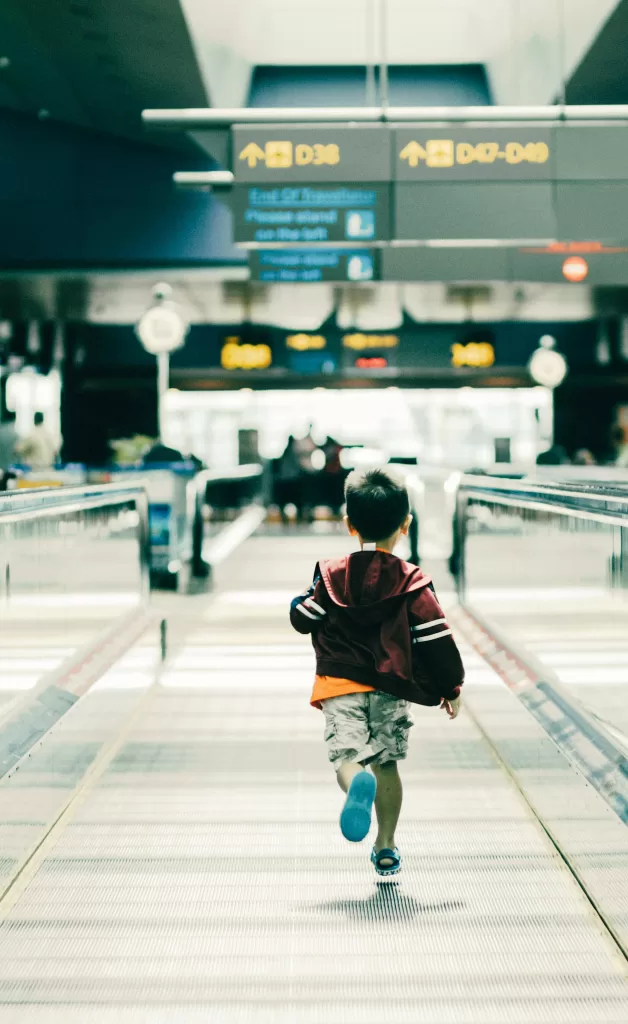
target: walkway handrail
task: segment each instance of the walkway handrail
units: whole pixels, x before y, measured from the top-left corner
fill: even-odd
[[[66,589],[77,588],[63,615],[54,620],[62,636],[65,622],[84,601],[105,599],[97,617],[82,621],[81,640],[51,669],[38,670],[33,688],[18,689],[0,710],[0,778],[4,776],[89,688],[156,621],[149,605],[149,570],[150,558],[147,493],[138,483],[85,486],[45,487],[6,492],[0,495],[0,546],[1,552],[0,599],[6,634],[11,628],[11,614],[34,601],[62,608]],[[121,539],[123,544],[119,565],[122,574],[116,573],[116,563],[111,564],[107,543]],[[28,618],[34,630],[38,629],[37,619]]]
[[[150,538],[147,495],[145,489],[134,482],[109,484],[30,488],[6,492],[0,495],[0,523],[32,520],[50,517],[60,513],[79,512],[133,501],[139,519],[140,563],[144,593],[148,596],[150,563]]]
[[[246,479],[253,479],[262,475],[263,469],[262,465],[258,463],[252,463],[233,467],[227,470],[204,470],[199,472],[195,478],[200,486],[215,483],[220,483]]]
[[[132,496],[144,494],[144,489],[132,480],[127,483],[106,483],[94,485],[73,485],[54,487],[49,486],[31,487],[0,493],[0,516],[40,509],[58,509],[66,506],[91,508],[101,500],[105,504],[115,503],[116,500],[124,500]]]
[[[487,497],[499,504],[530,508],[568,514],[582,513],[593,518],[628,517],[628,485],[606,481],[590,481],[586,483],[544,482],[539,480],[483,477],[464,475],[461,479],[458,490],[459,500],[471,497]]]
[[[450,566],[471,633],[486,658],[553,739],[605,797],[624,821],[628,821],[628,762],[625,739],[620,728],[615,729],[613,718],[581,698],[566,675],[553,668],[558,663],[537,654],[534,628],[528,629],[527,613],[536,614],[537,601],[542,610],[543,631],[552,632],[554,608],[559,622],[559,638],[569,643],[574,633],[560,634],[560,617],[563,613],[562,597],[556,598],[554,589],[585,588],[597,596],[601,588],[608,601],[602,607],[613,609],[611,630],[625,637],[625,600],[614,601],[628,590],[628,484],[621,480],[590,480],[583,482],[465,475],[459,482],[453,528],[454,542]],[[498,520],[506,514],[505,542],[496,545],[496,556],[491,553],[491,530],[499,531]],[[580,579],[580,556],[591,540],[588,553],[600,560],[592,574],[586,566]],[[586,601],[578,609],[572,628],[582,621],[585,631],[589,606]],[[525,596],[522,610],[523,624],[517,627],[519,590]],[[549,606],[542,604],[545,587],[550,595]],[[489,533],[488,544],[478,536],[485,528]],[[516,565],[518,559],[528,560],[529,566]],[[592,535],[604,538],[601,546]]]
[[[474,498],[485,499],[495,504],[534,513],[559,515],[628,528],[628,485],[606,481],[590,481],[586,483],[569,483],[499,477],[463,475],[460,480],[456,497],[453,527],[453,540],[450,570],[456,581],[459,594],[462,598],[464,587],[464,571],[467,513],[467,504]]]
[[[209,576],[210,567],[203,558],[204,530],[203,508],[206,503],[207,490],[214,484],[233,483],[261,479],[263,474],[263,466],[257,462],[234,467],[228,470],[202,470],[189,482],[186,493],[187,511],[187,528],[191,533],[191,572],[193,577],[199,579]]]

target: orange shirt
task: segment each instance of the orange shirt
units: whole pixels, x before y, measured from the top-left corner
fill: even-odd
[[[316,675],[310,702],[312,706],[322,709],[321,702],[326,699],[356,692],[373,692],[375,688],[371,686],[359,683],[351,680],[328,676],[324,676]]]

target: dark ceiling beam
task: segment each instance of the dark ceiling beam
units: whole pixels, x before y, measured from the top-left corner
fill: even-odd
[[[179,0],[2,0],[0,7],[0,106],[116,135],[147,141],[141,122],[142,108],[177,105],[184,107],[207,104],[206,93]],[[170,135],[151,142],[181,148],[181,141]]]
[[[566,101],[570,104],[620,104],[628,102],[628,62],[626,58],[628,51],[628,0],[621,0],[603,26],[566,84]]]

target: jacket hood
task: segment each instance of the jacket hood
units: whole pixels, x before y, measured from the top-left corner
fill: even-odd
[[[319,571],[328,595],[337,606],[349,610],[352,616],[367,621],[377,621],[390,613],[390,604],[406,598],[409,593],[420,590],[430,584],[431,578],[423,573],[421,569],[385,551],[377,550],[358,552],[346,557],[319,562]]]

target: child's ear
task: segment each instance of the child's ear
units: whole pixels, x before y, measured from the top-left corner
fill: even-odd
[[[343,515],[343,521],[348,531],[351,536],[358,536],[357,531],[352,525],[349,520],[347,515]]]
[[[409,528],[413,518],[413,517],[410,513],[406,518],[402,526],[401,525],[400,533],[402,536],[406,536],[408,534]]]

